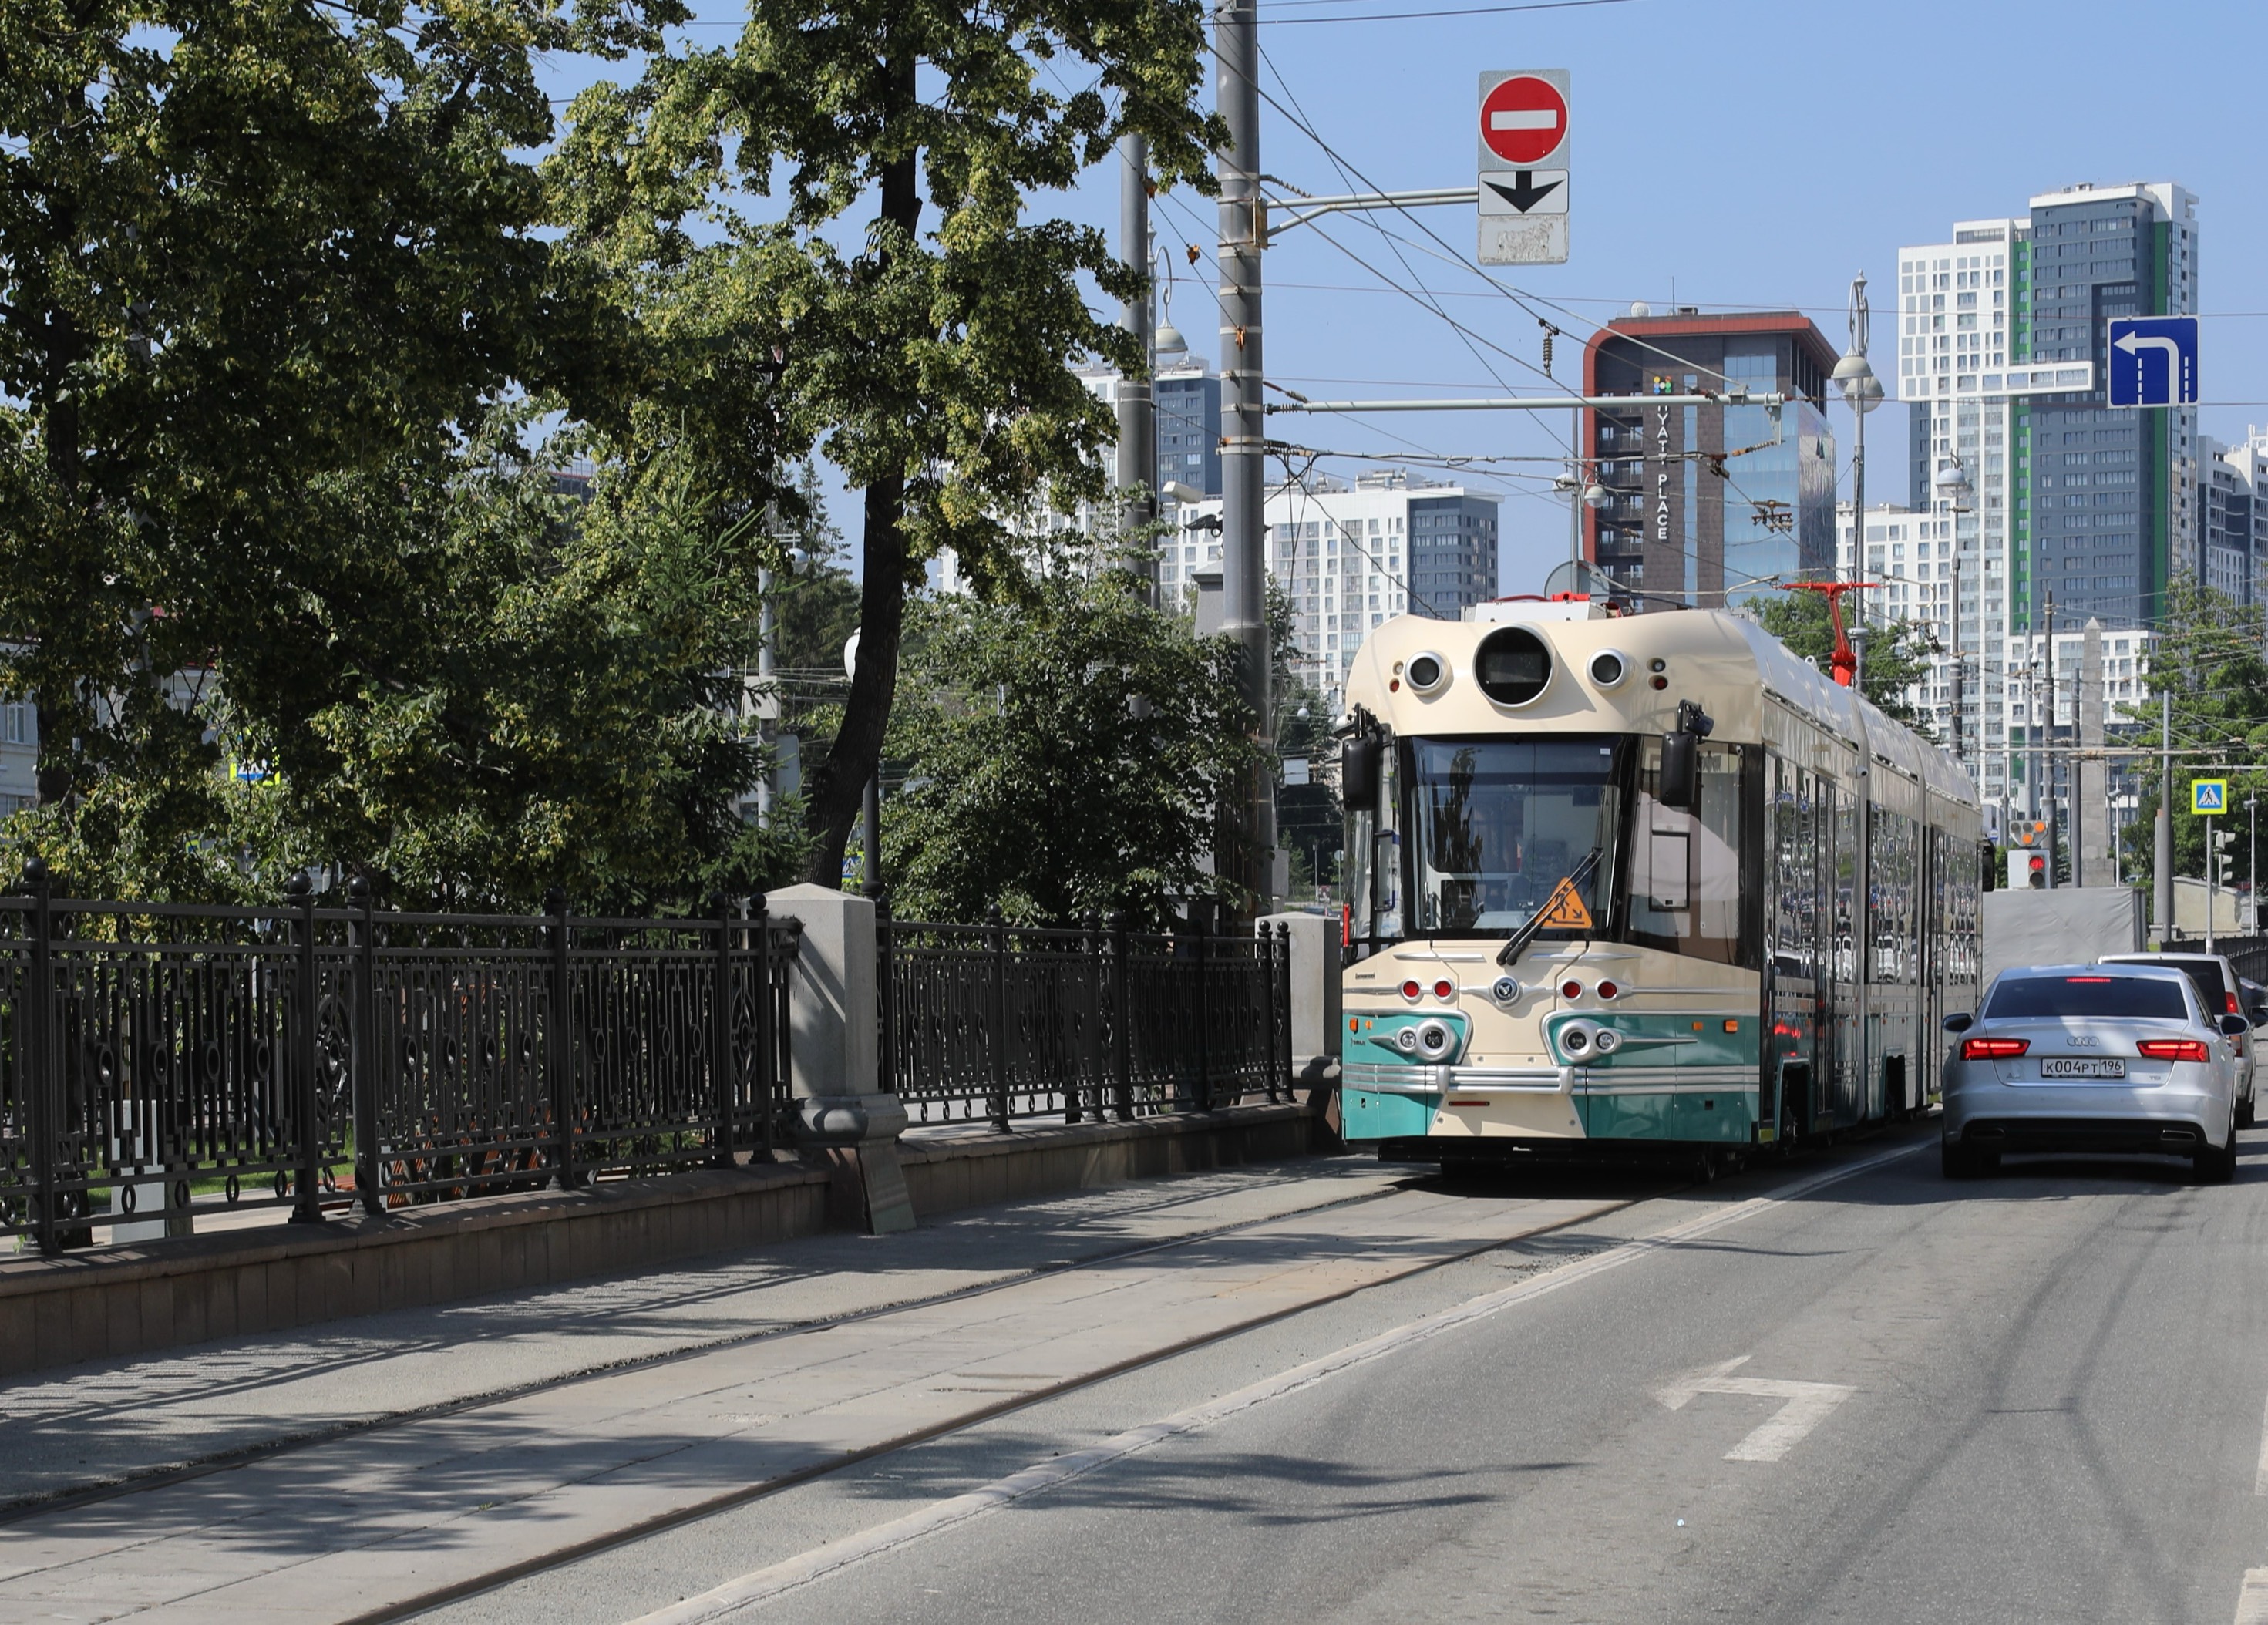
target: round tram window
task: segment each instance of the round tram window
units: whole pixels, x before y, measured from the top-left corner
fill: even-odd
[[[1502,704],[1521,705],[1535,699],[1548,685],[1552,669],[1549,647],[1531,630],[1519,626],[1502,628],[1490,634],[1478,646],[1475,664],[1476,679],[1485,695]]]

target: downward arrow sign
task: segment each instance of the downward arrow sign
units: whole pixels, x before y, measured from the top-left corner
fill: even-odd
[[[1524,215],[1563,183],[1557,181],[1548,181],[1540,186],[1534,184],[1532,170],[1515,171],[1515,184],[1509,188],[1492,181],[1487,181],[1488,188]]]

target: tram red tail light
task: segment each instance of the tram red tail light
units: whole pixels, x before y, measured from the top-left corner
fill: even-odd
[[[2147,1058],[2184,1062],[2205,1062],[2208,1058],[2208,1048],[2203,1041],[2193,1040],[2145,1040],[2138,1042],[2137,1048],[2139,1055]]]
[[[1415,1001],[1420,996],[1423,990],[1420,983],[1414,980],[1408,980],[1402,984],[1401,991],[1405,999]]]
[[[1609,1001],[1617,996],[1619,990],[1618,985],[1611,981],[1603,981],[1597,984],[1596,991],[1601,999]]]
[[[1571,979],[1560,986],[1560,992],[1563,997],[1569,1000],[1579,998],[1584,990],[1579,982]]]
[[[1454,991],[1454,984],[1447,980],[1439,981],[1433,985],[1432,991],[1437,999],[1447,1000]]]
[[[1962,1057],[1964,1061],[2010,1058],[2023,1055],[2029,1050],[2029,1040],[2016,1038],[1990,1038],[1980,1037],[1966,1039],[1962,1047]]]

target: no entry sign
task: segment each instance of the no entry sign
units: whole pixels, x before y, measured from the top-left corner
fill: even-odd
[[[1485,71],[1479,77],[1477,201],[1479,232],[1478,259],[1482,264],[1550,264],[1565,262],[1569,256],[1570,73],[1565,69]]]
[[[1484,90],[1480,106],[1479,128],[1484,165],[1534,166],[1556,155],[1567,141],[1569,120],[1564,71],[1552,76],[1561,84],[1532,71],[1505,77]]]

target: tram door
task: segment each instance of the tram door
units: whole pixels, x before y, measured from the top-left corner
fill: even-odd
[[[1801,1136],[1819,1121],[1829,1064],[1823,1050],[1822,1015],[1829,945],[1822,862],[1828,817],[1819,798],[1830,787],[1809,770],[1776,756],[1771,761],[1772,849],[1769,1000],[1764,1085],[1775,1092],[1769,1117],[1781,1135]]]

